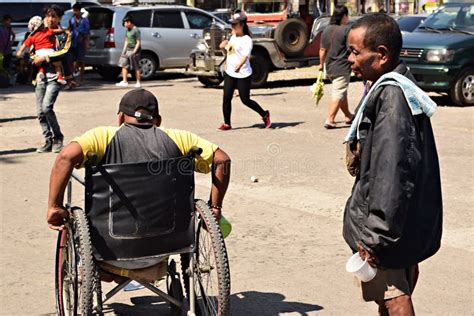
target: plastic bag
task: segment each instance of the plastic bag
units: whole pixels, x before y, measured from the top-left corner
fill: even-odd
[[[323,73],[324,72],[320,71],[317,78],[316,82],[310,87],[310,90],[312,94],[312,98],[315,102],[317,106],[324,94],[324,90]]]

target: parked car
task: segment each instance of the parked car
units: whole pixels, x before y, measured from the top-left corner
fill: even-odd
[[[404,15],[396,17],[396,20],[402,33],[407,32],[409,33],[414,31],[417,27],[421,25],[426,18],[428,16],[424,14],[418,14],[416,15]]]
[[[474,6],[472,2],[467,1],[463,3],[446,3],[435,12],[427,17],[423,24],[412,32],[403,34],[403,46],[400,57],[406,62],[421,88],[427,91],[447,92],[456,105],[474,105]]]
[[[121,71],[117,64],[124,45],[125,31],[122,21],[125,16],[130,16],[141,32],[142,47],[140,61],[141,73],[144,80],[152,78],[157,70],[171,68],[185,68],[191,51],[196,46],[198,41],[202,36],[202,30],[211,26],[213,21],[222,25],[226,25],[223,21],[200,9],[184,6],[158,5],[138,7],[122,6],[118,7],[108,6],[89,8],[89,18],[91,30],[90,41],[90,48],[85,55],[85,64],[96,67],[100,75],[107,79],[115,79]]]
[[[43,16],[43,10],[45,6],[53,5],[53,4],[58,6],[65,10],[71,9],[72,5],[76,3],[79,3],[85,7],[93,5],[97,6],[101,4],[96,0],[0,0],[0,7],[1,17],[4,14],[8,14],[12,16],[12,27],[15,33],[22,33],[27,31],[28,22],[31,17],[36,16]],[[18,43],[14,43],[15,48]]]

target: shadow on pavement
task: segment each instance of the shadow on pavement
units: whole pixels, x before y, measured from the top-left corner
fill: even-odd
[[[290,127],[294,127],[304,123],[305,122],[272,122],[272,126],[268,129],[278,129]],[[240,127],[232,128],[232,130],[237,130],[246,129],[257,128],[264,129],[264,125],[263,123],[261,124],[254,124],[250,126]]]
[[[10,150],[0,151],[0,156],[11,155],[18,154],[22,154],[36,152],[36,148],[28,148],[24,149],[16,149]]]
[[[37,119],[37,116],[23,116],[23,117],[5,118],[0,118],[0,123],[10,122],[17,121],[21,121],[28,120]]]
[[[104,314],[123,315],[170,315],[170,305],[158,296],[142,296],[140,297],[132,297],[130,300],[132,304],[117,303],[105,304],[103,309]]]
[[[307,315],[323,309],[322,306],[297,302],[285,301],[285,296],[278,293],[269,293],[253,291],[248,291],[231,295],[231,310],[233,315],[279,315],[282,313],[295,313],[299,315]]]
[[[441,95],[432,95],[430,96],[431,98],[438,106],[443,107],[456,107],[460,108],[465,107],[470,107],[468,106],[461,106],[454,104],[454,103],[450,98],[448,95],[443,95],[439,94]]]

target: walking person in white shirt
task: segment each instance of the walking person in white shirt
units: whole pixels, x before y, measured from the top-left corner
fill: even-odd
[[[250,90],[252,70],[250,63],[250,58],[253,45],[249,29],[246,23],[247,17],[242,11],[234,14],[231,21],[232,29],[232,35],[230,39],[223,41],[220,45],[221,49],[226,49],[227,53],[226,67],[224,75],[224,85],[223,108],[224,122],[217,130],[224,131],[231,129],[231,113],[232,107],[231,103],[235,89],[238,89],[239,95],[242,102],[248,107],[254,110],[261,116],[266,129],[271,127],[270,115],[269,111],[265,111],[258,103],[250,99]]]

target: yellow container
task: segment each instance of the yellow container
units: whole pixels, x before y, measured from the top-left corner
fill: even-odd
[[[230,234],[232,230],[232,226],[230,222],[222,215],[220,219],[219,224],[223,237],[225,238]]]

